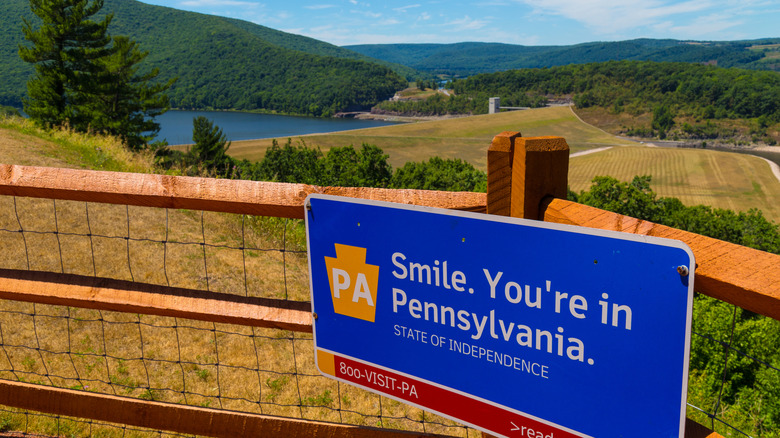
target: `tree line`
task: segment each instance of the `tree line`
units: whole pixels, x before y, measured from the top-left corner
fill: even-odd
[[[769,71],[758,71],[718,67],[696,64],[646,61],[614,61],[609,62],[536,69],[515,70],[475,76],[452,82],[455,93],[469,95],[487,92],[508,99],[521,95],[542,96],[573,96],[574,103],[581,108],[595,106],[612,109],[615,113],[627,112],[635,115],[652,112],[656,107],[664,105],[670,107],[676,114],[693,116],[705,119],[746,119],[764,117],[773,123],[780,122],[780,74]]]
[[[667,39],[639,39],[609,42],[593,42],[562,46],[527,46],[497,43],[485,43],[471,42],[448,44],[373,44],[345,46],[371,57],[404,64],[420,70],[437,74],[467,76],[515,69],[546,68],[564,65],[626,60],[637,61],[708,63],[724,67],[736,67],[754,70],[779,70],[780,66],[776,61],[777,48],[772,46],[780,42],[777,38],[750,41],[696,42]]]

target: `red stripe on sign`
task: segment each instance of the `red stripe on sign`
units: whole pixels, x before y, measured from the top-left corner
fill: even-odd
[[[404,400],[468,423],[493,433],[509,437],[544,438],[576,438],[584,436],[561,429],[446,389],[346,358],[334,354],[335,368],[335,377],[369,388],[377,392]]]

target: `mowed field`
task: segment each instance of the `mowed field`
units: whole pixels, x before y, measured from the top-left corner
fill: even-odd
[[[324,151],[331,148],[351,145],[358,147],[364,143],[376,145],[389,155],[389,162],[395,169],[410,161],[423,161],[435,156],[446,158],[461,158],[482,170],[486,170],[486,151],[493,137],[504,131],[520,131],[523,136],[555,135],[566,137],[573,152],[607,146],[628,145],[633,143],[615,137],[580,121],[569,107],[551,107],[539,109],[423,122],[322,134],[293,137],[294,142],[301,138],[309,147],[318,146]],[[229,155],[239,159],[259,160],[263,158],[266,150],[273,143],[271,139],[232,142]],[[279,138],[279,142],[284,143],[287,138]]]
[[[578,192],[589,187],[593,177],[601,175],[612,176],[622,181],[628,181],[637,175],[652,175],[652,189],[660,196],[677,197],[686,205],[701,204],[741,211],[758,208],[770,219],[780,223],[780,182],[772,172],[769,163],[758,157],[735,153],[698,149],[681,149],[634,146],[615,148],[596,153],[575,157],[570,160],[569,181],[571,189]]]

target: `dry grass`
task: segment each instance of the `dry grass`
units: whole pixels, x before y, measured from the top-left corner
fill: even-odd
[[[307,334],[151,316],[4,301],[0,303],[0,378],[177,403],[291,417],[457,434],[466,430],[418,422],[425,414],[420,410],[320,376],[314,366],[312,336]],[[307,262],[300,237],[301,221],[208,213],[21,198],[0,197],[0,268],[27,269],[103,277],[243,295],[304,301],[309,299]],[[54,434],[56,420],[46,416],[31,417],[0,412],[0,419],[15,428],[23,427],[41,433]],[[97,426],[74,422],[68,426],[56,426],[76,436],[89,436]],[[105,437],[124,434],[122,428],[98,428]]]
[[[352,145],[357,146],[363,143],[373,144],[383,149],[389,156],[389,163],[396,168],[410,161],[424,161],[433,156],[462,159],[482,170],[486,170],[486,151],[495,135],[504,131],[519,131],[525,136],[557,135],[566,138],[573,152],[606,146],[627,145],[632,143],[617,138],[582,122],[575,116],[569,107],[552,107],[546,108],[423,122],[297,137],[310,146],[318,146],[325,151],[332,147]],[[232,142],[230,155],[240,159],[259,160],[263,158],[266,150],[272,143],[272,139]]]
[[[521,131],[524,136],[557,135],[565,137],[573,153],[605,146],[630,146],[614,147],[609,151],[574,158],[571,162],[569,177],[571,188],[577,191],[586,189],[595,175],[609,175],[626,181],[637,175],[653,175],[653,187],[660,195],[677,197],[689,205],[702,204],[742,211],[759,207],[771,220],[780,221],[780,189],[766,162],[749,156],[704,150],[649,148],[637,147],[636,143],[621,139],[580,121],[569,107],[553,107],[541,109],[429,122],[424,122],[344,132],[334,134],[305,136],[301,137],[309,146],[319,145],[322,149],[350,144],[359,145],[364,142],[379,145],[389,154],[391,164],[396,168],[408,161],[422,161],[434,156],[463,159],[485,171],[486,165],[486,151],[494,135],[503,131]],[[260,159],[272,140],[233,142],[231,153],[241,157]],[[627,121],[608,114],[604,111],[581,111],[576,112],[590,122],[607,125],[606,129],[618,128]]]
[[[650,128],[652,120],[652,113],[647,113],[635,116],[625,112],[616,114],[606,109],[598,107],[591,107],[583,109],[578,108],[576,111],[577,115],[585,122],[594,126],[598,126],[611,133],[615,133],[619,132],[627,127],[643,127]]]
[[[762,210],[765,216],[780,223],[780,182],[772,173],[767,162],[759,158],[747,155],[709,150],[638,147],[624,147],[573,158],[570,163],[569,182],[572,190],[579,191],[588,188],[593,177],[601,175],[612,176],[623,181],[628,181],[636,175],[651,175],[653,179],[651,186],[659,195],[678,198],[686,205],[701,204],[741,211],[756,208]]]
[[[0,116],[0,163],[39,166],[89,168],[99,170],[104,170],[146,173],[153,170],[153,156],[149,153],[134,153],[129,151],[120,140],[114,137],[78,133],[65,129],[43,130],[28,119],[12,116],[8,117]]]
[[[438,90],[430,89],[421,90],[416,87],[411,87],[401,91],[397,93],[402,99],[410,99],[423,100],[436,94],[438,94]]]

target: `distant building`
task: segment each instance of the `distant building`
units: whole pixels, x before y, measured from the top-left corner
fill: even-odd
[[[492,97],[490,98],[489,99],[489,114],[496,114],[496,113],[500,112],[500,97]]]
[[[508,111],[519,110],[523,110],[532,109],[529,107],[508,107],[506,106],[502,107],[500,103],[500,97],[490,97],[489,100],[489,114],[498,114],[501,110]]]

